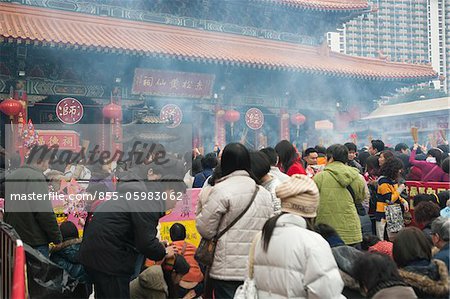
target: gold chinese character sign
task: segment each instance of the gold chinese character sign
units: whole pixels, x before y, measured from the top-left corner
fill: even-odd
[[[148,95],[177,97],[198,98],[211,98],[215,77],[215,75],[211,74],[199,73],[179,72],[159,70],[136,68],[132,88],[132,93],[140,95],[143,94]]]

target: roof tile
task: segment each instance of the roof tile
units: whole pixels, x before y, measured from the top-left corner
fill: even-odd
[[[378,59],[354,57],[332,52],[327,55],[320,55],[316,47],[222,33],[210,32],[173,26],[131,21],[120,19],[94,16],[77,13],[60,11],[56,14],[54,10],[4,3],[0,3],[0,10],[0,37],[64,44],[76,46],[89,47],[93,46],[112,50],[117,49],[145,55],[156,55],[177,56],[183,59],[200,59],[206,62],[233,63],[241,63],[251,66],[260,66],[281,69],[291,69],[297,71],[313,71],[326,74],[337,74],[341,76],[386,79],[417,79],[421,80],[436,77],[435,73],[430,66],[388,62]]]

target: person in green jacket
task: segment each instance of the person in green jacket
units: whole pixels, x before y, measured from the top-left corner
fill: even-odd
[[[61,242],[61,236],[60,232],[50,199],[47,180],[43,173],[47,169],[52,152],[45,146],[35,146],[31,150],[25,165],[20,167],[7,176],[5,187],[5,210],[4,221],[12,226],[20,236],[21,240],[40,252],[47,257],[49,256],[49,243],[53,243],[57,244]]]
[[[355,202],[359,203],[363,201],[365,196],[365,189],[363,179],[360,175],[357,169],[346,165],[348,158],[348,150],[344,145],[337,144],[330,146],[327,150],[327,164],[323,171],[317,174],[313,178],[320,192],[320,200],[316,219],[316,223],[323,223],[332,226],[338,233],[346,245],[356,245],[362,241],[361,223],[355,207]]]

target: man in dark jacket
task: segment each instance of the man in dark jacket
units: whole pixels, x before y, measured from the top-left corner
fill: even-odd
[[[162,197],[162,188],[156,184],[150,184],[147,180],[156,174],[151,164],[137,166],[124,174],[119,179],[117,193],[113,194],[111,199],[104,202],[97,207],[82,242],[79,257],[80,261],[85,267],[94,284],[94,290],[97,298],[129,298],[129,285],[131,278],[135,271],[136,262],[140,253],[151,260],[160,261],[167,257],[173,256],[176,251],[173,247],[166,247],[156,238],[159,218],[164,214],[164,205],[155,197]],[[143,178],[143,173],[148,176]]]
[[[20,167],[7,176],[5,186],[5,212],[4,221],[14,227],[21,239],[21,240],[48,257],[49,253],[49,243],[53,243],[57,244],[61,242],[61,236],[51,202],[46,178],[42,172],[47,169],[52,153],[46,146],[35,146],[30,152],[29,157],[26,164]]]

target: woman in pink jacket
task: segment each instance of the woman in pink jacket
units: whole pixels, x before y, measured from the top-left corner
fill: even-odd
[[[422,171],[421,181],[426,182],[440,182],[449,181],[449,175],[443,171],[441,167],[442,156],[443,154],[441,149],[435,148],[428,150],[427,155],[426,161],[420,161],[416,160],[416,152],[419,145],[415,143],[410,156],[409,161],[412,166],[416,166],[418,168]]]

